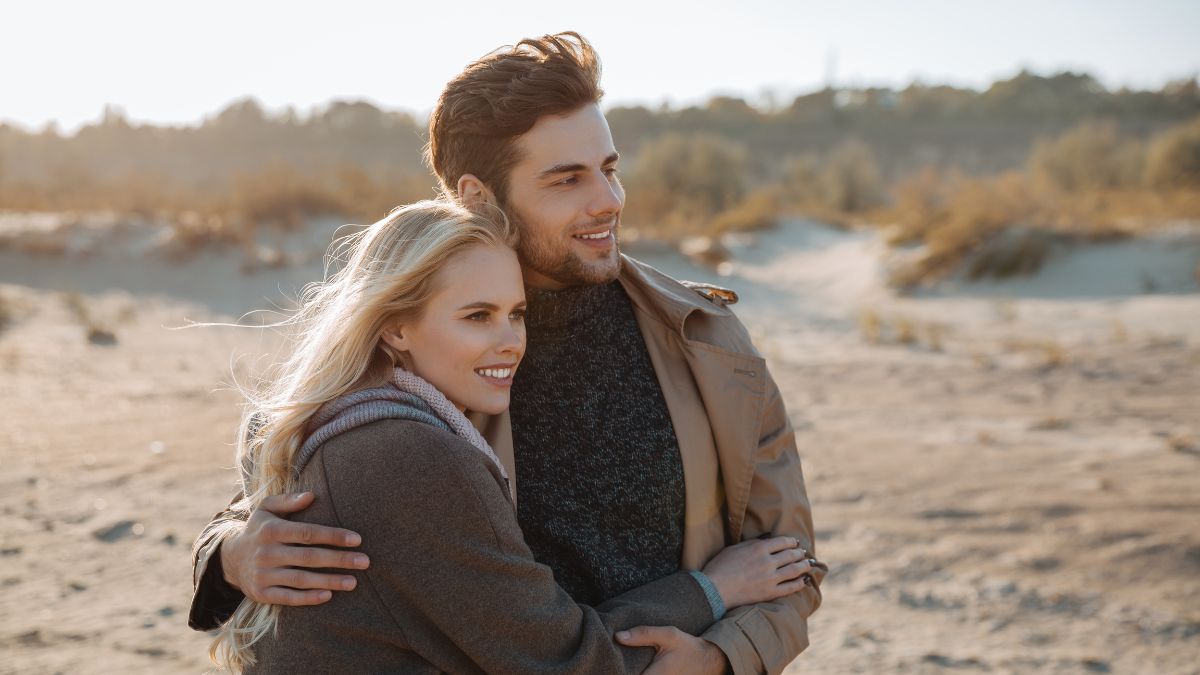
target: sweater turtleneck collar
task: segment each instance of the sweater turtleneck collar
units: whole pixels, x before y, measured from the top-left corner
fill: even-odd
[[[581,324],[601,313],[603,307],[613,299],[615,293],[619,293],[619,282],[615,281],[601,284],[576,286],[557,290],[526,288],[527,303],[526,326],[529,331],[541,333],[554,333],[566,331]]]

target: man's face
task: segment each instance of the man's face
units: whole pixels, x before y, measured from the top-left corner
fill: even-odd
[[[517,139],[521,160],[510,172],[506,211],[519,229],[521,239],[518,252],[526,285],[535,288],[559,288],[612,281],[619,274],[618,233],[625,192],[616,176],[617,155],[608,125],[597,105],[588,105],[568,114],[542,117],[529,131]]]

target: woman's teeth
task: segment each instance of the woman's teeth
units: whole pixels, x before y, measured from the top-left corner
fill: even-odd
[[[477,369],[476,372],[482,375],[498,379],[506,379],[511,376],[513,369],[511,368],[502,368],[500,369]]]

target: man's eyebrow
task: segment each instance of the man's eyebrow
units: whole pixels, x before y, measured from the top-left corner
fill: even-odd
[[[544,170],[537,175],[540,180],[557,174],[572,173],[587,169],[587,166],[581,163],[565,163],[556,165]],[[615,152],[604,159],[600,165],[605,166],[615,163],[619,160],[619,153]]]

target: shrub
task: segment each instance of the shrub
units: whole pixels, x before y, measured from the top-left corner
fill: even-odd
[[[704,231],[710,228],[714,217],[736,205],[744,195],[744,183],[749,166],[747,149],[743,145],[712,134],[668,134],[644,146],[627,181],[630,197],[625,210],[625,218],[630,224],[669,234]]]
[[[769,229],[777,224],[780,208],[780,201],[777,188],[767,187],[753,191],[735,206],[720,213],[712,220],[712,228],[719,233],[735,231],[747,231]]]
[[[854,138],[844,141],[832,149],[822,164],[817,180],[821,195],[821,201],[836,210],[845,213],[857,213],[881,204],[883,192],[877,158],[869,145]]]
[[[1139,184],[1145,153],[1140,143],[1120,137],[1114,123],[1088,121],[1051,140],[1042,139],[1036,143],[1028,161],[1027,171],[1037,181],[1046,183],[1054,188],[1068,192],[1115,188]]]
[[[1157,188],[1169,188],[1200,189],[1200,116],[1190,122],[1176,126],[1156,137],[1151,143],[1146,162],[1146,183]]]

